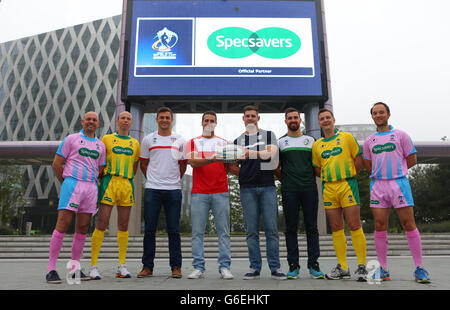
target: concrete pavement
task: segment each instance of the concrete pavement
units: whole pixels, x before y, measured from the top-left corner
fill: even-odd
[[[190,259],[184,259],[182,269],[183,279],[171,279],[168,259],[159,259],[155,260],[154,276],[150,278],[139,278],[135,277],[142,267],[140,260],[130,258],[127,262],[128,269],[132,275],[132,279],[118,279],[114,278],[117,261],[113,259],[99,260],[99,269],[104,278],[96,281],[88,281],[70,285],[65,281],[67,259],[59,259],[57,266],[57,270],[64,283],[58,285],[45,283],[45,276],[47,259],[13,259],[0,261],[0,272],[2,279],[9,279],[5,281],[0,281],[0,290],[44,290],[48,291],[97,290],[155,290],[164,291],[187,290],[191,291],[200,290],[232,291],[239,290],[251,291],[316,290],[450,290],[450,256],[428,256],[423,259],[424,266],[430,272],[432,283],[427,285],[415,283],[413,279],[413,262],[410,256],[394,256],[388,258],[392,281],[384,282],[379,285],[372,285],[351,280],[312,280],[306,270],[306,259],[300,259],[301,268],[300,279],[280,281],[271,279],[266,260],[264,258],[260,280],[242,280],[243,275],[248,271],[249,264],[248,259],[232,259],[232,265],[233,280],[221,280],[218,272],[216,259],[206,259],[206,278],[195,280],[187,279],[187,275],[193,270]],[[337,263],[335,258],[324,257],[319,260],[322,271],[327,272]],[[356,268],[357,262],[355,258],[349,258],[348,261],[352,275]],[[89,260],[84,259],[80,262],[86,271],[89,267]],[[283,258],[281,267],[285,273],[288,269],[287,262]],[[368,262],[376,257],[368,257]]]

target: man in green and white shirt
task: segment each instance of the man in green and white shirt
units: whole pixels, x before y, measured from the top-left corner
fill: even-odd
[[[313,137],[302,134],[300,127],[301,120],[299,111],[293,108],[288,108],[285,113],[285,122],[289,132],[278,140],[278,145],[280,153],[280,164],[275,174],[281,182],[283,213],[285,218],[286,228],[285,234],[287,250],[287,256],[289,267],[288,278],[297,278],[300,270],[298,240],[297,236],[298,232],[299,210],[301,205],[306,228],[308,260],[307,266],[311,276],[314,278],[324,278],[324,274],[320,270],[318,260],[320,255],[319,240],[319,235],[317,227],[318,203],[318,194],[315,176],[312,164],[312,147],[315,141]]]

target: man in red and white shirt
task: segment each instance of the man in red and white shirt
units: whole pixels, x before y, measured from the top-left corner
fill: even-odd
[[[202,119],[203,135],[192,139],[187,144],[186,151],[188,163],[193,167],[193,184],[191,196],[192,244],[192,251],[194,271],[187,278],[192,279],[203,278],[205,270],[204,247],[204,237],[205,229],[209,214],[209,210],[212,210],[218,235],[219,257],[218,256],[219,271],[222,279],[233,279],[230,269],[231,260],[230,247],[230,208],[227,175],[227,165],[220,160],[215,158],[216,151],[221,147],[225,146],[229,142],[219,137],[215,136],[214,131],[217,121],[216,113],[212,111],[208,111],[203,114]]]
[[[140,168],[146,179],[144,197],[144,214],[145,230],[143,242],[143,255],[142,260],[143,268],[137,277],[148,277],[153,275],[156,241],[155,236],[161,207],[164,207],[169,245],[170,263],[173,278],[181,278],[182,253],[179,226],[182,199],[181,180],[186,170],[187,165],[184,156],[185,141],[182,136],[173,132],[171,128],[173,117],[172,111],[165,106],[157,110],[156,122],[159,130],[144,137],[141,144],[140,163]]]

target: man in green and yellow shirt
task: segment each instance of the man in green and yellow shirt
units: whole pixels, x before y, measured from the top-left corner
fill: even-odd
[[[355,273],[358,281],[365,281],[367,272],[365,267],[366,253],[366,240],[362,228],[360,218],[360,202],[357,181],[355,177],[363,165],[362,152],[356,140],[350,133],[335,131],[335,119],[333,113],[327,109],[321,109],[318,114],[319,124],[325,136],[314,143],[312,153],[312,160],[316,176],[320,177],[322,181],[323,204],[333,233],[333,242],[338,262],[337,266],[326,275],[326,279],[350,279],[350,271],[347,264],[347,245],[344,230],[344,216],[351,234],[353,246],[358,259],[358,266]]]

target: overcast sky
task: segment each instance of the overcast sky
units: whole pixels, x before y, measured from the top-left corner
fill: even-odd
[[[377,101],[385,101],[391,108],[391,124],[395,127],[407,131],[415,141],[437,141],[444,136],[450,137],[450,19],[447,15],[450,11],[450,0],[324,0],[325,9],[331,82],[331,94],[337,124],[357,124],[372,123],[369,113],[370,106]],[[45,32],[120,14],[122,10],[122,0],[0,0],[0,43]],[[233,139],[244,130],[240,113],[231,116],[220,115],[216,134],[228,139]],[[176,130],[189,138],[200,135],[200,115],[179,115]],[[278,136],[286,132],[282,114],[261,114],[260,128],[273,130]]]

